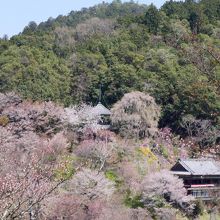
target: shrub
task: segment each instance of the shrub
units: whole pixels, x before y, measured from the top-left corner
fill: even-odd
[[[158,159],[154,153],[153,153],[149,147],[140,147],[139,150],[145,157],[148,157],[150,163],[158,160]]]
[[[60,165],[55,171],[54,175],[56,180],[69,179],[72,177],[75,171],[74,166],[75,157],[71,156],[64,156],[60,158]]]
[[[167,147],[161,146],[163,145],[158,146],[160,147],[161,153],[167,160],[169,158],[169,154],[167,149],[165,148]]]
[[[202,201],[201,200],[197,200],[195,203],[195,207],[193,213],[194,216],[198,216],[204,214],[204,205]]]
[[[9,119],[6,115],[2,115],[1,117],[0,115],[0,126],[4,126],[3,127],[7,125],[9,123]]]
[[[114,182],[115,182],[116,186],[120,186],[121,185],[123,181],[122,180],[117,174],[117,173],[112,170],[109,170],[105,172],[105,177],[110,180]]]
[[[126,194],[124,202],[126,206],[128,206],[130,208],[137,208],[139,207],[144,208],[144,204],[142,200],[141,199],[141,195],[132,195],[130,191],[129,190]]]

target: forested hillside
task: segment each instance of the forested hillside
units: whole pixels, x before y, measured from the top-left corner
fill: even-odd
[[[215,124],[219,124],[220,100],[220,47],[220,4],[218,0],[209,0],[196,1],[191,0],[183,2],[166,2],[159,10],[154,6],[139,5],[133,2],[125,3],[114,1],[110,4],[105,3],[89,8],[85,8],[80,11],[72,11],[66,16],[61,15],[54,19],[50,18],[38,25],[34,22],[30,22],[19,35],[13,36],[10,40],[0,39],[0,88],[1,92],[14,90],[24,97],[36,100],[49,100],[61,102],[67,105],[81,102],[96,103],[100,83],[104,94],[105,102],[110,106],[118,100],[127,92],[134,90],[144,91],[153,95],[158,103],[163,106],[163,113],[160,124],[162,126],[169,125],[177,131],[181,130],[179,122],[183,116],[190,114],[199,119],[211,119]]]

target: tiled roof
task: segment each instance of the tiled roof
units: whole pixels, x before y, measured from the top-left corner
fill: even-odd
[[[109,109],[108,109],[99,102],[97,105],[98,106],[96,106],[92,109],[92,113],[96,115],[111,115],[111,113]]]
[[[220,175],[220,163],[213,160],[199,159],[180,159],[179,162],[190,174],[195,175]]]

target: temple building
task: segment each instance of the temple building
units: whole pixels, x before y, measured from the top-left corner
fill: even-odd
[[[110,126],[110,119],[111,111],[104,106],[100,101],[92,110],[92,114],[99,115],[100,117],[100,121],[99,123],[103,129],[108,129]]]
[[[182,179],[183,179],[184,185],[188,192],[188,194],[190,194],[197,198],[204,200],[208,200],[212,199],[215,195],[220,194],[220,162],[215,161],[210,159],[180,159],[171,169],[172,173]]]
[[[102,87],[100,83],[99,94],[98,104],[97,105],[93,107],[92,112],[92,114],[100,116],[100,120],[99,122],[100,128],[105,129],[109,129],[110,127],[110,119],[111,111],[102,104],[102,98],[103,100],[102,93]]]

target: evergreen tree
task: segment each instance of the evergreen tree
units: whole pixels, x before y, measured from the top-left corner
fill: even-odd
[[[152,4],[151,4],[147,10],[145,14],[144,20],[144,24],[147,26],[150,33],[157,34],[159,29],[159,26],[161,21],[160,17],[160,13],[158,9]]]

